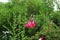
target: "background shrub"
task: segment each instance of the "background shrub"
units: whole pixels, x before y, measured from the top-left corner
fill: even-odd
[[[59,19],[60,15],[60,12],[59,11],[55,12],[53,10],[53,2],[54,1],[50,0],[47,2],[44,0],[31,0],[33,1],[29,0],[21,0],[23,1],[19,0],[14,1],[16,0],[11,0],[13,1],[6,4],[0,4],[0,31],[1,29],[0,34],[1,35],[0,38],[2,40],[6,39],[9,40],[37,40],[43,35],[47,36],[46,37],[46,40],[54,40],[52,39],[57,40],[59,40],[60,39],[59,36],[60,38],[59,34],[59,30],[58,32],[60,25],[60,17]],[[26,28],[25,25],[28,21],[28,19],[32,19],[33,17],[36,22],[36,27],[34,28]],[[4,34],[4,32],[6,32],[7,30],[7,34]]]

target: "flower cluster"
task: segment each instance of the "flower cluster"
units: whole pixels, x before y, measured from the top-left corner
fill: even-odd
[[[29,20],[28,23],[27,23],[24,25],[28,28],[33,28],[37,25],[36,24],[34,20]]]

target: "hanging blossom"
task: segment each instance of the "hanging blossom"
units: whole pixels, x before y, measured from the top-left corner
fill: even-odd
[[[36,24],[34,20],[29,20],[28,23],[27,23],[24,25],[28,28],[33,28],[37,25]]]
[[[45,36],[44,35],[38,40],[45,40]]]

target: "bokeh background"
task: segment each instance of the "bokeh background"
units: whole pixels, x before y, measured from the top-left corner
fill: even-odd
[[[10,0],[10,1],[5,3],[1,2],[0,3],[0,40],[39,40],[37,39],[41,38],[42,35],[45,35],[46,40],[60,40],[60,7],[59,2],[58,2],[55,0]],[[36,23],[36,26],[33,28],[26,28],[25,24],[30,20],[28,19],[32,19],[33,17]]]

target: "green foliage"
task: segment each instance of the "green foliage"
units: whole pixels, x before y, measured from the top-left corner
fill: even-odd
[[[53,12],[53,4],[52,6],[53,2],[52,0],[47,1],[49,0],[11,0],[13,1],[6,4],[0,4],[0,29],[1,29],[0,33],[1,37],[0,35],[0,40],[2,40],[7,39],[2,37],[5,36],[2,34],[5,34],[1,31],[8,31],[9,32],[7,38],[8,40],[37,40],[42,36],[40,35],[45,35],[46,36],[46,40],[60,40],[59,36],[60,38],[59,34],[60,32],[58,31],[60,28],[60,17],[59,19],[60,15],[60,12],[56,11],[58,12]],[[35,18],[34,19],[36,22],[36,27],[35,28],[31,28],[30,30],[30,28],[26,28],[25,25],[28,21],[29,17],[31,20],[31,18]],[[31,16],[32,14],[33,16],[34,17]],[[57,39],[54,38],[58,37],[57,38]]]

